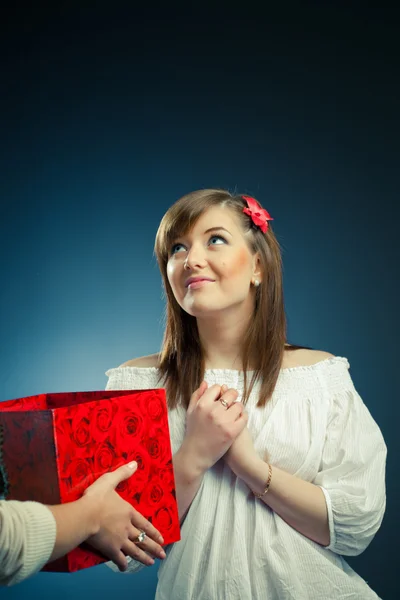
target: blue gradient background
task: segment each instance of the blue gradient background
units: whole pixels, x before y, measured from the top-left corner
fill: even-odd
[[[388,504],[384,524],[366,553],[348,561],[384,599],[395,598],[394,560],[399,532],[395,519],[399,503],[398,450],[397,320],[399,120],[398,35],[389,15],[369,14],[344,3],[295,3],[286,16],[231,7],[228,13],[154,8],[131,11],[116,3],[112,14],[99,2],[96,11],[61,2],[59,8],[20,10],[2,23],[0,238],[2,282],[0,292],[0,401],[41,392],[101,389],[106,385],[105,370],[133,357],[157,351],[161,344],[163,311],[162,289],[153,251],[154,236],[164,211],[182,194],[203,187],[224,187],[257,196],[274,217],[274,230],[283,248],[285,289],[290,341],[348,357],[355,385],[382,430],[389,448],[387,476]],[[117,575],[102,566],[72,575],[42,573],[13,588],[0,590],[2,600],[19,600],[33,594],[44,599],[130,597],[153,598],[156,584],[155,566],[135,576]]]

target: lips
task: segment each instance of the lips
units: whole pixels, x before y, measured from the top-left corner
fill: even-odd
[[[207,281],[211,282],[215,281],[213,279],[206,277],[191,277],[187,279],[185,283],[185,287],[189,287],[192,284],[203,282],[207,282]]]

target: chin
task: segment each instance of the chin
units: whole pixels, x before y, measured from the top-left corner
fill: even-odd
[[[184,311],[190,315],[194,317],[205,316],[214,312],[215,309],[209,303],[198,302],[188,305],[182,304],[181,306]]]
[[[213,317],[226,311],[234,307],[231,305],[226,305],[216,304],[216,302],[213,306],[210,302],[198,303],[197,302],[188,307],[186,306],[182,306],[183,310],[192,316],[196,318],[200,318]]]

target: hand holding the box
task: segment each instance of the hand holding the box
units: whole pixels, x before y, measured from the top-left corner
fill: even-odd
[[[115,563],[122,572],[127,569],[127,555],[149,566],[155,562],[148,554],[163,559],[166,555],[160,544],[164,541],[161,535],[154,526],[127,502],[120,497],[114,489],[117,485],[132,475],[137,468],[136,462],[129,465],[124,465],[112,472],[104,474],[85,490],[83,498],[97,507],[98,517],[97,532],[87,539],[88,543]],[[142,531],[147,535],[139,548],[138,542],[134,542]]]
[[[127,565],[126,555],[146,564],[152,564],[151,555],[162,558],[166,555],[158,543],[169,544],[181,539],[169,431],[165,389],[144,390],[116,390],[50,393],[0,402],[0,489],[7,500],[41,502],[52,510],[57,522],[57,541],[49,561],[42,570],[57,572],[73,572],[105,562],[110,555],[118,568],[124,569]],[[129,462],[137,463],[136,474],[128,467]],[[114,475],[111,470],[122,465],[126,465]],[[158,530],[163,535],[163,542],[157,536]],[[81,544],[91,537],[91,544]]]
[[[115,563],[122,572],[127,568],[127,555],[147,565],[152,565],[154,561],[146,552],[161,558],[165,558],[165,552],[157,542],[163,543],[163,539],[157,530],[137,511],[115,491],[116,486],[123,481],[131,477],[137,468],[137,464],[133,462],[128,465],[123,465],[112,472],[105,473],[86,489],[82,497],[74,502],[48,507],[54,515],[57,525],[56,543],[49,561],[55,560],[85,540],[100,553]],[[147,536],[140,548],[133,541],[143,530]]]

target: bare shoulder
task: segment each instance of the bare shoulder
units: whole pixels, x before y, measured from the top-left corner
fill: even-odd
[[[300,366],[310,366],[331,358],[334,358],[334,355],[328,352],[323,351],[319,350],[299,349],[295,350],[286,350],[284,354],[283,363],[283,368],[295,367]]]
[[[159,363],[159,353],[132,359],[120,365],[120,367],[136,367],[141,368],[158,367]]]

